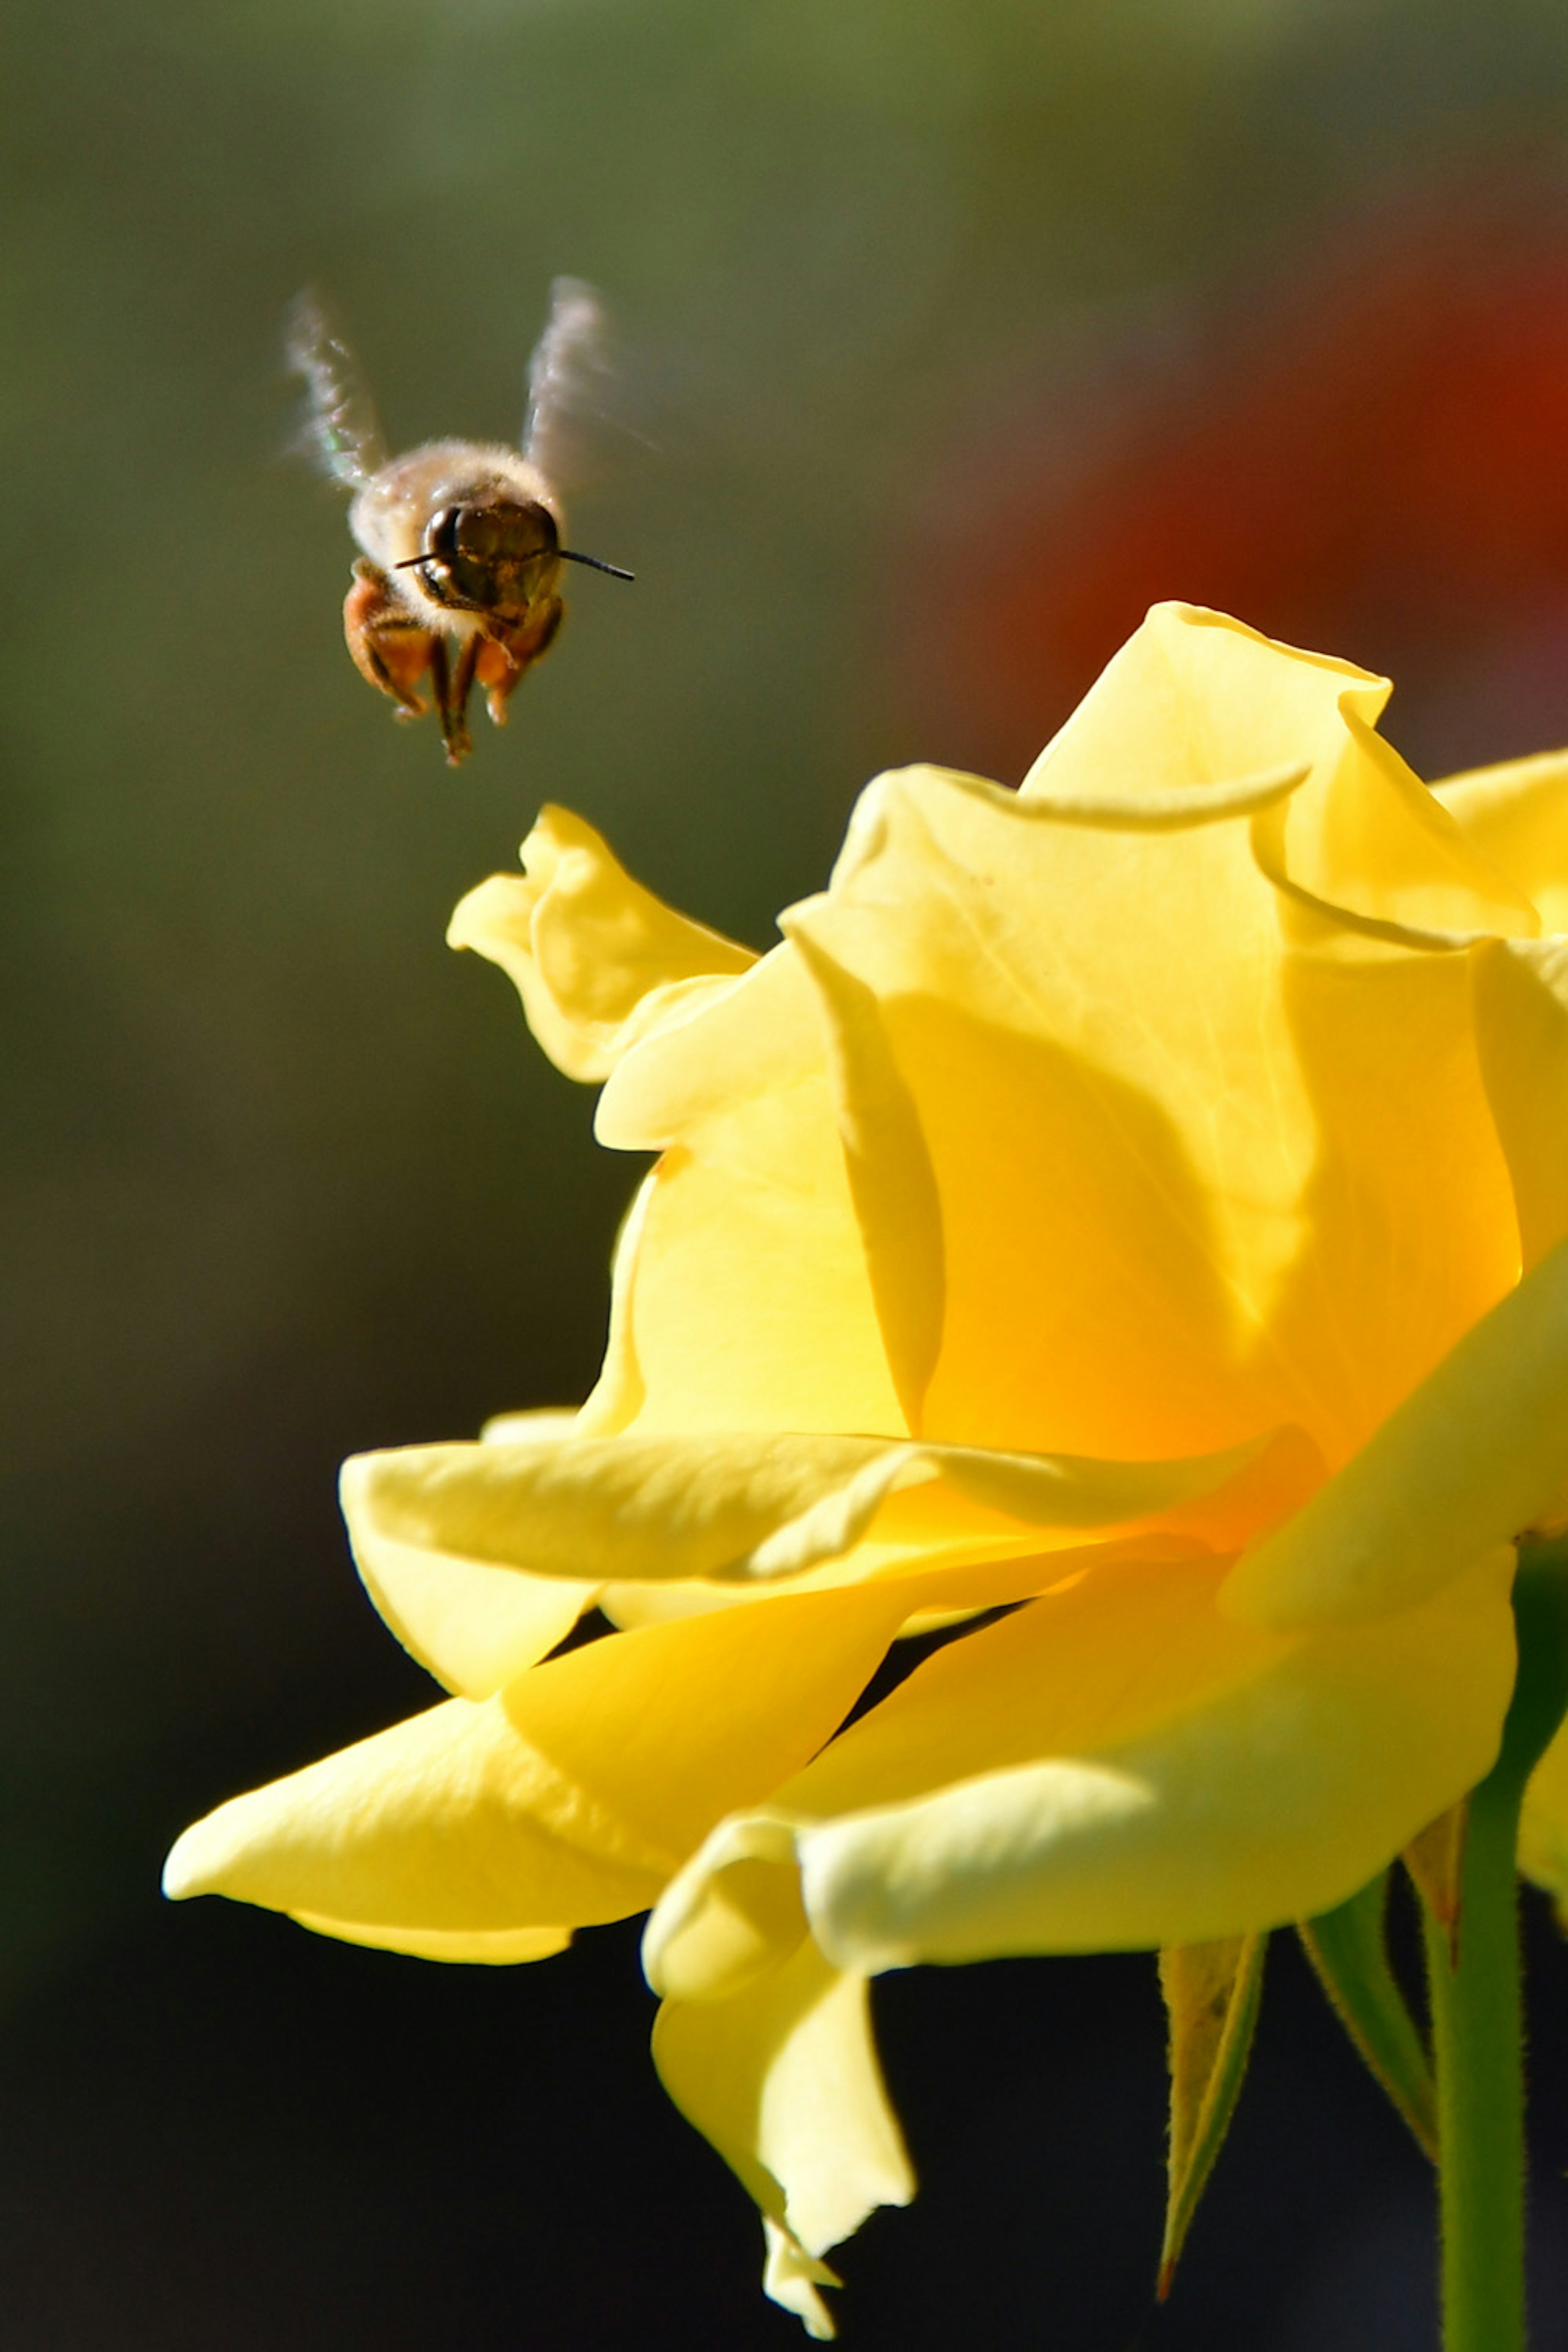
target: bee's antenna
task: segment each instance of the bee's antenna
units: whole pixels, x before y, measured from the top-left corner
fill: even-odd
[[[555,551],[561,559],[594,568],[616,578],[634,583],[637,576],[631,572],[590,555],[559,548]]]
[[[542,555],[551,551],[560,559],[584,565],[622,580],[635,583],[636,575],[632,572],[587,554],[559,548],[552,551],[542,549],[536,551]],[[400,561],[388,568],[395,570],[415,568],[428,562],[444,560],[426,551]]]

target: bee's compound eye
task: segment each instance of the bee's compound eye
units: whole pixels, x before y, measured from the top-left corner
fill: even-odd
[[[457,552],[458,522],[464,510],[457,506],[447,506],[432,515],[426,525],[424,551],[426,555],[447,562],[451,561]]]

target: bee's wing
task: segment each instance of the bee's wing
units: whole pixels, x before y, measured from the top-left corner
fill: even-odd
[[[521,445],[523,453],[556,489],[578,488],[601,469],[596,460],[607,443],[621,436],[643,438],[622,413],[621,374],[605,308],[597,290],[581,279],[560,276],[552,283],[550,315],[529,365],[529,396]]]
[[[389,456],[375,409],[355,355],[331,319],[317,291],[308,288],[294,299],[287,318],[286,352],[290,370],[305,380],[310,409],[300,441],[336,480],[355,488],[384,467]]]

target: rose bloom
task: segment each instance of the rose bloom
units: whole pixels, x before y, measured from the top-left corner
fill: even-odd
[[[523,850],[526,877],[488,880],[458,907],[451,936],[511,973],[539,1042],[570,1076],[604,1082],[597,1133],[610,1148],[658,1151],[618,1244],[605,1371],[580,1412],[511,1415],[470,1442],[365,1454],[346,1465],[342,1497],[358,1567],[381,1615],[452,1696],[410,1720],[216,1811],[176,1845],[170,1892],[222,1891],[348,1939],[451,1961],[523,1961],[560,1950],[575,1927],[652,1909],[645,1947],[662,2080],[763,2209],[770,2293],[826,2336],[823,2252],[914,2185],[870,2040],[868,1979],[914,1962],[1192,1944],[1310,1916],[1347,1898],[1489,1769],[1514,1676],[1513,1538],[1560,1519],[1568,1446],[1568,754],[1521,761],[1426,788],[1374,730],[1387,683],[1198,609],[1154,609],[1015,793],[930,767],[883,776],[863,794],[828,889],[782,918],[783,943],[761,959],[669,911],[629,879],[581,820],[548,810]],[[1561,1738],[1539,1771],[1527,1814],[1526,1864],[1561,1895],[1568,1882],[1568,1750]],[[938,1625],[952,1634],[878,1705],[841,1729],[891,1643]],[[551,1655],[589,1611],[614,1630]]]

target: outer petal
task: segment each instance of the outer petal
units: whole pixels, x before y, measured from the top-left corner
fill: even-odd
[[[584,1428],[765,1428],[902,1432],[905,1426],[878,1324],[828,1087],[825,1039],[812,991],[791,950],[779,950],[740,982],[658,1029],[626,1057],[599,1105],[599,1135],[614,1147],[663,1151],[616,1268],[616,1379],[589,1406]]]
[[[390,1946],[439,1957],[440,1942],[614,1918],[646,1907],[679,1861],[725,1811],[757,1800],[811,1755],[841,1720],[897,1628],[898,1601],[877,1591],[777,1601],[767,1612],[736,1612],[606,1638],[538,1668],[486,1703],[453,1700],[264,1789],[232,1801],[184,1834],[167,1863],[166,1891],[176,1896],[214,1891],[309,1917],[313,1926],[344,1922],[355,1941],[374,1930]]]
[[[1215,794],[1190,788],[1184,831],[1089,831],[1036,804],[927,770],[883,779],[864,796],[829,894],[791,912],[835,1034],[845,1135],[875,1129],[868,1096],[889,1091],[867,1034],[874,1025],[925,1147],[918,1181],[935,1190],[942,1243],[942,1327],[920,1427],[949,1440],[1099,1454],[1202,1452],[1275,1422],[1300,1422],[1334,1461],[1344,1457],[1515,1276],[1507,1179],[1475,1058],[1463,960],[1355,942],[1358,964],[1289,943],[1252,853],[1246,815],[1214,818]],[[881,1296],[930,1297],[931,1250],[909,1225],[902,1153],[864,1154],[855,1189]],[[928,1310],[914,1339],[884,1321],[907,1394],[918,1390],[927,1359]]]
[[[865,1979],[833,1969],[804,1934],[789,1953],[730,2000],[665,2003],[654,2029],[653,2050],[658,2070],[673,2101],[729,2162],[778,2234],[770,2240],[768,2290],[821,2338],[834,2332],[811,2282],[832,2279],[813,2258],[853,2233],[878,2205],[905,2205],[914,2194],[914,2179],[876,2061]]]
[[[402,1948],[405,1934],[486,1935],[618,1917],[647,1906],[669,1872],[671,1853],[612,1808],[599,1808],[513,1725],[500,1696],[481,1704],[455,1699],[270,1785],[236,1799],[186,1832],[169,1856],[163,1887],[174,1897],[213,1892],[309,1917],[329,1930],[335,1920],[382,1930],[390,1948]]]
[[[606,1076],[632,1037],[705,979],[739,974],[756,960],[752,952],[672,911],[626,875],[594,828],[564,809],[546,805],[521,850],[525,877],[495,876],[468,893],[453,914],[447,943],[477,950],[505,969],[519,991],[531,1028],[551,1059],[569,1076],[594,1081]]]
[[[434,1623],[443,1579],[452,1580],[455,1622],[490,1591],[497,1572],[523,1571],[518,1581],[559,1580],[566,1626],[598,1583],[704,1580],[744,1587],[770,1584],[842,1560],[847,1581],[891,1564],[1040,1549],[1040,1532],[1208,1524],[1235,1486],[1254,1513],[1270,1483],[1310,1474],[1299,1446],[1255,1442],[1215,1455],[1147,1463],[1107,1462],[929,1445],[868,1437],[723,1432],[708,1434],[416,1447],[353,1458],[342,1475],[346,1512],[366,1559],[394,1562]],[[546,1603],[532,1598],[531,1626],[548,1622]]]
[[[1228,1615],[1278,1627],[1355,1622],[1425,1601],[1490,1548],[1509,1541],[1551,1512],[1568,1475],[1568,1247],[1560,1244],[1458,1344],[1422,1385],[1373,1434],[1361,1453],[1294,1517],[1242,1559],[1228,1580],[1222,1604]]]
[[[754,1878],[763,1831],[793,1836],[806,1916],[824,1953],[842,1966],[865,1969],[1036,1951],[1126,1948],[1208,1940],[1308,1915],[1342,1900],[1489,1768],[1512,1683],[1511,1552],[1500,1552],[1421,1609],[1356,1631],[1295,1640],[1227,1623],[1213,1608],[1214,1566],[1129,1567],[1082,1580],[941,1652],[771,1800],[752,1836],[748,1865]],[[745,1826],[726,1823],[668,1890],[649,1927],[649,1944],[713,1958],[705,1916]],[[784,1916],[752,1886],[744,1906],[752,1922]],[[734,1985],[758,1959],[742,1956],[721,1980]]]

